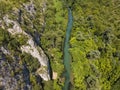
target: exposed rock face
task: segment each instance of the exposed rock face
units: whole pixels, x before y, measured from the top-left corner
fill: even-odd
[[[33,14],[37,13],[35,11],[35,7],[32,1],[31,2],[30,4],[24,4],[24,6],[27,12],[31,13],[29,14],[33,16]]]
[[[3,17],[3,19],[6,25],[9,26],[11,24],[13,24],[13,26],[14,27],[10,28],[7,29],[10,34],[14,35],[19,34],[23,34],[27,36],[28,36],[27,33],[24,32],[21,28],[19,24],[15,21],[9,19],[8,16],[9,15],[7,15]]]
[[[46,66],[48,61],[47,57],[46,57],[41,48],[39,48],[40,50],[40,54],[39,51],[38,52],[37,47],[35,45],[33,40],[31,39],[33,38],[30,38],[27,43],[29,45],[23,45],[21,48],[22,51],[28,53],[30,53],[33,57],[37,58],[42,66]]]
[[[26,80],[29,81],[29,74],[25,71],[26,69],[22,66],[24,65],[20,65],[18,60],[13,60],[13,62],[9,63],[7,59],[2,59],[4,60],[0,60],[0,90],[31,90],[31,86],[30,83],[26,83],[25,79]],[[26,72],[23,72],[24,71]]]
[[[28,32],[27,34],[22,27],[28,25],[24,22],[26,22],[26,16],[27,18],[27,23],[29,23],[30,29],[34,29],[33,27],[34,25],[32,21],[30,21],[34,18],[35,20],[36,8],[35,10],[35,6],[32,1],[31,3],[23,4],[22,3],[23,7],[18,9],[16,7],[14,11],[11,11],[11,14],[7,13],[9,14],[4,15],[0,21],[0,28],[2,28],[2,30],[6,32],[6,31],[10,33],[7,35],[11,37],[9,38],[15,39],[19,42],[21,40],[17,40],[20,39],[23,41],[25,40],[25,44],[19,44],[17,47],[20,49],[16,49],[19,51],[13,50],[13,48],[10,48],[9,49],[9,45],[5,44],[5,46],[0,46],[0,90],[34,90],[33,88],[34,86],[32,80],[35,80],[37,86],[42,87],[42,80],[48,81],[50,78],[49,69],[48,71],[49,65],[48,58],[45,54],[41,47],[37,46],[36,42],[35,42],[33,37],[29,33],[28,35],[29,31],[27,28]],[[28,60],[29,63],[30,62],[35,60],[36,60],[40,61],[38,63],[35,61],[35,63],[34,64],[31,63],[28,67],[28,65],[25,61],[24,63],[24,59]],[[44,20],[40,22],[44,24],[40,24],[44,26],[45,28],[45,24]],[[46,6],[44,4],[44,11],[42,8],[44,14],[45,10],[44,12]],[[41,79],[39,81],[35,79],[38,77]],[[32,72],[31,70],[33,70],[29,68],[35,68]],[[9,44],[11,41],[9,41],[11,39],[8,39],[8,40]],[[22,16],[23,12],[26,15]],[[16,45],[16,42],[15,44],[13,40],[13,44]],[[28,56],[27,58],[24,58],[24,57]],[[39,65],[38,67],[34,65]],[[10,45],[10,47],[12,47],[12,45]],[[28,57],[30,57],[31,58],[28,59]],[[29,59],[30,59],[32,61],[29,61]],[[37,40],[40,41],[40,39]],[[22,54],[23,55],[23,59],[22,56]],[[35,67],[32,67],[32,64],[33,66]],[[15,18],[14,16],[15,14]],[[25,39],[23,38],[25,37]],[[17,55],[16,53],[17,51]],[[30,56],[29,55],[30,53]]]
[[[9,24],[13,24],[13,27],[12,28],[8,28],[7,31],[12,35],[21,34],[26,36],[27,37],[28,37],[27,45],[25,45],[21,46],[22,53],[23,52],[25,52],[30,54],[35,58],[37,58],[40,63],[40,64],[42,68],[38,70],[42,70],[42,72],[38,72],[41,77],[42,78],[47,81],[48,80],[50,80],[50,78],[47,68],[48,63],[48,59],[41,48],[36,46],[34,41],[33,41],[32,37],[22,30],[19,24],[15,21],[9,19],[8,16],[4,16],[6,17],[3,17],[3,19],[7,26],[9,26]]]
[[[50,79],[48,71],[47,72],[48,59],[40,47],[39,50],[40,48],[40,53],[38,49],[37,51],[37,48],[34,43],[32,39],[29,39],[27,43],[29,45],[23,45],[21,48],[22,51],[28,53],[32,55],[33,57],[38,59],[41,65],[41,69],[40,67],[38,74],[39,72],[39,74],[43,79],[47,81],[48,80]],[[42,72],[39,71],[43,70],[42,71]]]

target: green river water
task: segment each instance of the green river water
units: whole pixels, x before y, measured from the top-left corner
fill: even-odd
[[[70,8],[68,8],[68,22],[67,26],[65,39],[64,44],[64,56],[63,61],[64,59],[63,63],[64,61],[65,73],[65,83],[63,89],[64,90],[69,90],[70,78],[70,61],[71,57],[69,51],[70,44],[69,43],[71,32],[73,23],[73,19],[72,12]]]

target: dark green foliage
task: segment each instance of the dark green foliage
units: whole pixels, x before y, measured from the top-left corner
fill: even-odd
[[[0,45],[2,45],[5,39],[5,35],[6,35],[4,30],[2,29],[0,29]],[[8,38],[8,37],[7,36],[7,38]]]
[[[28,68],[31,73],[33,72],[37,72],[36,71],[40,66],[40,65],[39,61],[35,58],[34,59],[31,55],[24,53],[26,54],[21,55],[22,62],[27,65]]]
[[[100,58],[100,52],[96,50],[92,51],[91,51],[86,54],[86,58],[91,59],[96,59]]]
[[[119,86],[120,82],[120,79],[117,79],[116,81],[112,86],[111,90],[119,90],[120,88],[120,84]]]
[[[42,80],[39,79],[41,78],[39,78],[35,75],[34,74],[30,74],[30,82],[32,86],[32,90],[42,90],[42,84],[41,86]]]

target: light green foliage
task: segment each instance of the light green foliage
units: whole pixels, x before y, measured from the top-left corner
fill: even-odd
[[[32,90],[42,90],[42,89],[41,85],[36,81],[38,81],[36,76],[32,74],[30,74],[30,82],[32,85]]]
[[[120,3],[119,1],[95,0],[79,0],[74,3],[73,8],[74,23],[72,32],[72,36],[70,41],[71,45],[70,51],[73,59],[71,63],[71,67],[74,79],[73,80],[73,85],[75,89],[76,90],[79,88],[79,90],[110,90],[113,86],[112,86],[114,82],[116,82],[117,79],[120,78],[119,65],[120,67],[119,58],[119,36],[119,32],[118,27],[119,29],[118,21],[119,23],[119,17],[118,13],[120,14],[118,7],[119,7],[118,2]],[[86,78],[89,75],[94,77],[95,81],[97,81],[96,85],[94,86],[95,85],[88,86]],[[117,88],[117,85],[114,85],[114,88],[116,86]],[[98,55],[97,57],[93,55]],[[116,11],[117,13],[113,12]],[[116,19],[114,18],[115,16],[116,18]]]
[[[61,90],[62,89],[61,86],[58,85],[56,79],[53,84],[53,86],[54,90]]]

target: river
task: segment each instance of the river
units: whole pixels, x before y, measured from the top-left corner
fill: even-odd
[[[67,26],[65,39],[64,44],[64,54],[63,61],[64,59],[63,63],[64,61],[65,73],[65,83],[63,89],[64,90],[69,90],[70,78],[70,61],[71,57],[69,51],[70,44],[69,43],[70,38],[72,29],[73,22],[73,18],[71,8],[68,8],[68,22]]]

